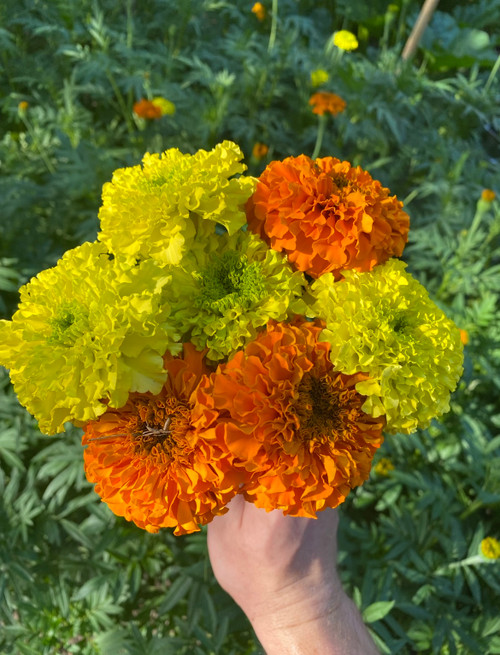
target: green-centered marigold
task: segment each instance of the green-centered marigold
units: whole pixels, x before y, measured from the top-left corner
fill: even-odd
[[[232,234],[245,224],[244,204],[255,187],[254,177],[232,177],[245,171],[247,167],[239,161],[244,157],[239,147],[230,141],[225,141],[209,151],[199,150],[193,155],[181,153],[177,148],[170,149],[161,154],[145,154],[141,165],[116,170],[113,174],[112,181],[104,184],[99,217],[102,229],[97,238],[107,245],[111,252],[125,256],[131,262],[150,257],[162,264],[178,264],[184,252],[189,249],[195,234],[203,235],[213,233],[216,223],[220,223]]]
[[[302,273],[293,270],[283,257],[271,249],[259,238],[245,231],[241,231],[234,235],[217,235],[201,240],[196,240],[190,253],[183,258],[180,268],[172,269],[172,322],[199,350],[208,349],[207,356],[209,360],[217,361],[228,357],[254,338],[270,319],[284,320],[296,314],[304,313],[306,308],[301,298],[305,282]]]
[[[66,252],[55,267],[42,271],[20,290],[20,304],[11,321],[0,321],[0,363],[10,370],[11,379],[20,402],[38,419],[41,431],[51,434],[62,430],[66,421],[82,422],[97,417],[105,411],[107,406],[118,407],[125,403],[130,391],[159,392],[166,378],[162,356],[166,351],[177,352],[180,348],[178,337],[168,322],[169,308],[164,299],[164,289],[171,279],[150,260],[130,269],[124,267],[118,258],[110,258],[104,244],[85,243],[74,249]]]
[[[367,398],[363,406],[364,411],[374,416],[386,415],[388,432],[413,432],[417,427],[426,428],[433,417],[437,417],[449,410],[449,398],[462,372],[463,352],[459,329],[434,303],[423,286],[404,270],[406,264],[398,260],[391,260],[369,272],[344,271],[344,281],[336,282],[331,274],[323,276],[311,285],[312,296],[311,315],[326,320],[326,328],[320,337],[331,345],[330,357],[336,369],[347,374],[366,372],[371,379],[357,383],[356,389]]]
[[[401,256],[406,242],[409,229],[409,217],[402,209],[402,203],[368,173],[359,167],[353,167],[349,162],[330,157],[313,160],[304,155],[270,163],[259,178],[255,191],[246,204],[248,226],[276,251],[285,253],[294,267],[316,278],[331,271],[338,280],[346,269],[366,271],[394,256]]]

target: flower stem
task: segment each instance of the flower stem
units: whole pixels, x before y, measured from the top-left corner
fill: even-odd
[[[319,115],[318,129],[316,141],[311,159],[315,159],[317,157],[320,151],[323,139],[325,133],[326,123],[326,115]]]
[[[492,69],[483,89],[484,93],[487,93],[500,67],[500,55],[499,55],[496,60],[495,64],[493,65]]]
[[[278,4],[278,0],[272,0],[272,9],[271,24],[271,28],[268,46],[268,54],[273,50],[275,44],[277,29]]]

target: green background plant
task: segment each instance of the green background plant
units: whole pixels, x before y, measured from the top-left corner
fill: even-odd
[[[277,16],[271,16],[271,2],[264,2],[268,14],[262,22],[251,12],[252,2],[208,0],[151,0],[146,3],[79,0],[5,0],[0,8],[0,132],[0,316],[8,318],[17,305],[17,288],[38,271],[52,265],[64,251],[96,236],[101,188],[117,167],[137,164],[145,153],[176,147],[189,153],[231,138],[243,148],[250,173],[258,175],[269,160],[313,152],[319,123],[307,101],[312,93],[310,72],[322,67],[331,77],[321,88],[338,94],[348,102],[344,113],[327,118],[320,156],[334,155],[365,167],[404,202],[413,226],[404,258],[434,299],[468,334],[464,375],[452,399],[452,411],[426,431],[388,437],[377,458],[388,457],[396,468],[385,476],[373,472],[370,480],[350,496],[341,510],[340,567],[345,586],[362,611],[383,653],[500,654],[500,562],[478,557],[480,540],[489,535],[500,539],[500,203],[480,201],[482,189],[491,188],[499,195],[500,93],[498,74],[500,0],[441,2],[412,62],[402,62],[400,54],[421,6],[416,0],[362,2],[358,0],[279,0]],[[169,531],[150,536],[110,513],[84,479],[79,430],[56,437],[41,436],[33,419],[19,406],[2,369],[0,386],[0,652],[8,654],[241,654],[259,652],[246,618],[213,580],[203,533],[175,539]],[[131,109],[135,100],[164,96],[176,104],[176,114],[152,121],[137,118]],[[359,37],[359,50],[341,53],[328,45],[334,30],[349,29]],[[268,157],[258,161],[251,153],[256,141],[269,145]]]

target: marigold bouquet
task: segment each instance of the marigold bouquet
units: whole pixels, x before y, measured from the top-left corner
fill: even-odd
[[[22,288],[19,308],[10,321],[0,321],[0,363],[8,368],[18,399],[38,420],[42,432],[61,433],[67,421],[83,428],[85,475],[111,510],[152,533],[169,526],[178,534],[193,532],[227,510],[227,503],[238,493],[265,510],[279,509],[288,515],[315,517],[318,511],[341,504],[351,489],[366,480],[384,432],[412,433],[449,409],[449,398],[462,372],[462,345],[458,328],[437,307],[399,259],[408,237],[409,219],[400,201],[364,170],[330,156],[314,160],[304,155],[270,163],[258,180],[246,175],[239,146],[226,140],[211,150],[188,155],[172,148],[161,155],[146,154],[141,165],[117,170],[103,189],[98,240],[66,252],[54,268],[43,271]]]

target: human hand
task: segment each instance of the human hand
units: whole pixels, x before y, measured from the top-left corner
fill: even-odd
[[[208,527],[208,547],[214,573],[219,583],[245,612],[268,655],[376,655],[376,650],[356,608],[343,592],[335,567],[338,515],[337,510],[326,510],[319,513],[317,519],[285,516],[278,509],[269,513],[254,506],[239,495],[230,502],[228,512],[222,516],[215,517]]]

